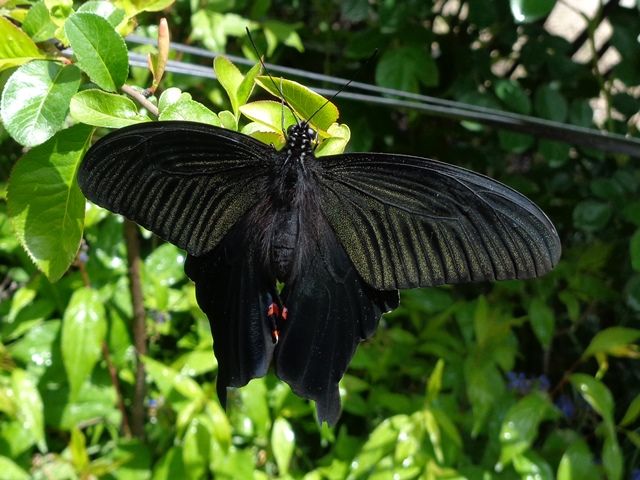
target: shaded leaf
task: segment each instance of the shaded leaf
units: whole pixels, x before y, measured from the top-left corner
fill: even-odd
[[[295,444],[295,435],[288,421],[282,417],[278,417],[273,424],[271,435],[271,444],[278,469],[280,475],[286,475],[288,472]]]
[[[44,453],[47,449],[44,430],[43,403],[41,396],[34,381],[28,373],[21,369],[14,369],[11,375],[11,384],[14,397],[15,395],[16,416],[22,428],[28,432],[36,443],[40,451]]]
[[[22,29],[36,42],[41,42],[49,39],[53,37],[57,28],[56,24],[52,20],[50,16],[49,11],[46,6],[44,0],[40,0],[31,7],[22,25]]]
[[[411,92],[418,92],[420,84],[430,88],[439,84],[439,73],[435,62],[429,53],[419,46],[407,46],[398,48],[386,50],[378,62],[376,68],[375,76],[377,84],[381,86]]]
[[[601,382],[586,374],[577,373],[570,376],[570,382],[574,387],[594,410],[601,415],[607,424],[613,425],[614,402],[610,390]]]
[[[533,22],[549,14],[555,5],[556,0],[510,0],[510,6],[512,14],[517,23],[528,23]]]

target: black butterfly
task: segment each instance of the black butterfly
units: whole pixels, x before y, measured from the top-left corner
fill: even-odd
[[[78,174],[79,185],[89,200],[125,216],[189,252],[184,270],[195,283],[198,303],[210,320],[219,367],[217,386],[221,404],[226,403],[226,387],[241,387],[253,378],[265,375],[273,357],[277,376],[289,384],[297,394],[316,402],[319,421],[335,424],[341,411],[338,385],[359,343],[373,335],[381,314],[399,306],[398,289],[477,281],[533,278],[550,271],[559,260],[561,248],[555,228],[542,211],[523,195],[488,177],[458,167],[419,157],[377,153],[350,153],[315,158],[314,151],[316,133],[305,121],[288,128],[286,146],[278,151],[244,134],[200,123],[171,121],[139,124],[115,131],[101,139],[87,152]],[[279,293],[277,281],[285,284]]]

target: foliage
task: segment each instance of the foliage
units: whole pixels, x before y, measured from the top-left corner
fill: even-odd
[[[614,31],[610,41],[623,57],[610,71],[571,60],[572,44],[545,31],[540,21],[556,2],[467,0],[459,10],[445,2],[323,2],[105,1],[42,0],[28,4],[10,0],[0,5],[0,55],[1,118],[0,187],[0,469],[9,478],[270,478],[494,478],[623,479],[640,470],[640,350],[640,172],[636,160],[505,131],[492,131],[476,123],[434,120],[411,113],[337,101],[350,126],[338,124],[338,109],[330,104],[313,117],[325,154],[342,151],[350,139],[353,150],[377,149],[433,156],[490,174],[533,197],[558,225],[565,250],[557,270],[539,280],[404,291],[400,308],[384,317],[373,340],[361,346],[341,386],[345,413],[335,430],[317,426],[311,408],[271,374],[231,393],[226,414],[217,402],[214,385],[217,365],[212,353],[209,327],[183,271],[184,253],[143,231],[142,271],[148,354],[140,358],[147,374],[144,435],[130,435],[136,399],[133,311],[122,219],[84,202],[73,176],[92,137],[114,128],[158,118],[196,120],[241,131],[278,146],[283,144],[282,126],[295,122],[292,114],[267,96],[278,92],[257,65],[244,73],[222,56],[214,64],[219,83],[164,72],[168,37],[155,27],[162,9],[170,12],[174,37],[256,58],[243,29],[250,26],[258,46],[273,62],[350,77],[377,45],[381,54],[358,75],[384,85],[594,128],[591,99],[601,96],[606,105],[602,128],[637,137],[638,89],[640,83],[639,10],[616,6],[607,12]],[[130,68],[122,36],[134,32],[160,39],[159,49],[150,53],[150,69]],[[296,82],[275,80],[298,116],[310,116],[324,101]],[[66,58],[49,38],[73,47],[74,57]],[[591,36],[602,12],[588,19]],[[143,87],[151,87],[149,102],[139,99]]]

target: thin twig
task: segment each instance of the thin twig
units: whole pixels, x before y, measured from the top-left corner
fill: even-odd
[[[122,91],[131,97],[135,100],[155,117],[159,116],[159,111],[157,107],[152,103],[140,92],[131,86],[126,84],[121,87]]]
[[[141,267],[140,249],[137,225],[129,220],[125,220],[124,227],[124,233],[126,244],[129,269],[129,280],[133,310],[133,332],[136,357],[136,374],[134,396],[132,408],[132,432],[138,438],[142,439],[144,435],[145,412],[144,405],[146,390],[145,367],[140,357],[147,354],[147,338],[145,324],[145,312],[140,271]]]

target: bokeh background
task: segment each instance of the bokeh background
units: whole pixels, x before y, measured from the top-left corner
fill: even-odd
[[[454,163],[492,176],[525,193],[543,208],[558,228],[564,253],[556,270],[541,279],[403,291],[400,308],[384,317],[374,338],[361,345],[341,385],[344,413],[335,429],[317,425],[312,405],[296,396],[271,374],[230,393],[227,412],[220,407],[215,393],[216,365],[208,321],[195,304],[194,289],[183,273],[184,252],[143,231],[141,245],[144,329],[135,334],[123,219],[88,205],[83,244],[73,267],[55,284],[38,271],[22,248],[7,216],[6,193],[12,167],[26,151],[0,127],[0,478],[76,479],[109,478],[124,480],[193,478],[416,479],[640,479],[640,157],[583,147],[451,117],[444,118],[394,104],[398,97],[373,90],[368,94],[389,99],[389,106],[372,105],[337,96],[340,120],[351,128],[350,150],[409,153]],[[346,0],[180,0],[160,5],[160,11],[139,13],[133,34],[155,40],[160,18],[167,18],[172,40],[180,44],[257,59],[244,30],[250,26],[258,48],[270,63],[386,87],[640,138],[640,6],[633,0],[496,0]],[[215,111],[230,108],[222,87],[204,75],[167,72],[160,88],[179,87]],[[212,72],[211,59],[172,48],[170,58]],[[29,9],[34,2],[0,1],[0,14],[11,18],[16,9]],[[134,68],[127,83],[145,88],[151,81],[147,69]],[[136,343],[145,349],[143,383],[137,382]],[[144,2],[121,0],[117,7],[144,10]],[[144,54],[156,47],[129,43],[129,51]],[[69,2],[43,1],[52,15]],[[290,76],[314,88],[336,86]],[[15,69],[0,72],[1,88]]]

